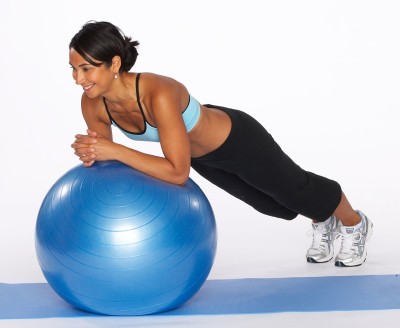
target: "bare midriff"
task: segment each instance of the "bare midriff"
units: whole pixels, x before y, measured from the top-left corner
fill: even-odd
[[[216,149],[224,143],[230,132],[232,124],[229,115],[223,111],[218,109],[201,106],[201,112],[199,120],[195,127],[190,131],[189,136],[191,151],[191,157],[194,158],[200,157]]]

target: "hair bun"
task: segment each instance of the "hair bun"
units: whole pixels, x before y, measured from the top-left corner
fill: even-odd
[[[136,61],[138,54],[137,46],[138,47],[140,42],[136,41],[132,41],[132,37],[125,36],[124,39],[124,46],[125,66],[123,70],[128,71],[132,68]]]

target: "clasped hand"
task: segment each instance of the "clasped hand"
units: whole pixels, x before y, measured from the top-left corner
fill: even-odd
[[[76,134],[74,143],[70,146],[74,149],[74,154],[79,157],[85,167],[91,166],[97,160],[103,160],[112,159],[107,154],[107,145],[112,142],[102,137],[95,132],[87,129],[87,135],[80,134]]]

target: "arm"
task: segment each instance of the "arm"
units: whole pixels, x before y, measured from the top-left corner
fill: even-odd
[[[97,143],[97,139],[100,135],[105,139],[112,141],[112,132],[110,124],[107,121],[107,117],[98,114],[103,112],[101,107],[102,103],[102,99],[90,99],[83,93],[81,101],[82,114],[88,127],[87,131],[87,135],[79,134],[75,135],[75,140],[71,147],[75,150],[74,154],[82,161],[84,166],[88,167],[94,164],[96,158],[94,145]]]
[[[171,183],[180,185],[185,183],[189,177],[190,165],[190,148],[188,135],[181,114],[181,104],[180,97],[181,93],[174,88],[165,87],[167,88],[158,88],[149,99],[148,106],[151,110],[154,122],[158,129],[160,138],[160,142],[164,157],[155,156],[138,151],[113,142],[112,139],[111,128],[107,121],[108,117],[101,118],[97,113],[105,111],[101,110],[96,110],[90,106],[91,101],[85,101],[84,96],[82,103],[82,111],[89,130],[87,136],[77,134],[75,143],[72,145],[76,153],[84,163],[85,167],[93,164],[95,160],[117,160],[158,179]]]
[[[190,147],[189,138],[183,120],[181,112],[182,108],[180,98],[181,93],[171,90],[164,89],[157,90],[156,94],[152,95],[150,105],[152,111],[154,122],[158,129],[160,139],[160,143],[164,157],[160,157],[142,153],[122,146],[120,150],[115,155],[115,159],[156,178],[172,183],[180,185],[185,183],[189,177],[190,167]]]

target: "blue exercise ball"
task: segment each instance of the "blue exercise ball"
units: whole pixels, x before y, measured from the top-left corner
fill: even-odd
[[[72,168],[54,184],[45,197],[38,213],[35,236],[37,258],[46,280],[58,295],[76,308],[94,313],[110,315],[144,315],[166,311],[178,307],[195,295],[204,283],[213,265],[217,243],[217,233],[214,215],[209,202],[200,188],[190,178],[184,187],[166,183],[148,176],[116,161],[95,162],[89,169],[81,165]]]

